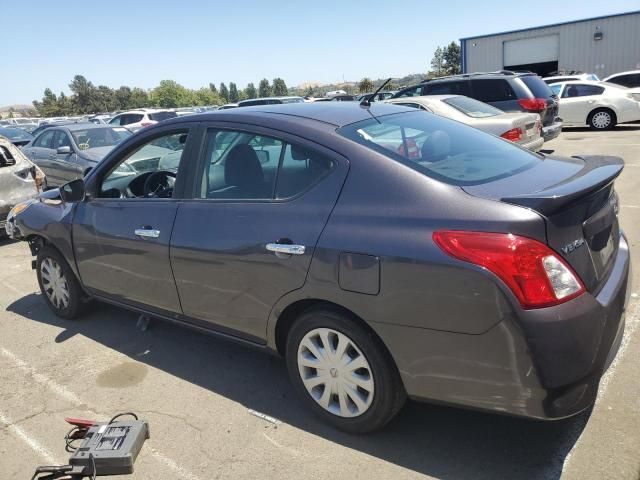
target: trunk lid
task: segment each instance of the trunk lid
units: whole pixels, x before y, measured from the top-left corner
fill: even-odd
[[[545,219],[548,244],[572,266],[590,292],[595,293],[605,281],[617,252],[619,231],[618,218],[618,199],[613,187],[615,178],[621,173],[624,163],[621,158],[608,156],[582,156],[567,158],[554,158],[548,157],[533,168],[507,178],[479,185],[462,187],[466,192],[472,195],[526,207],[539,213]]]

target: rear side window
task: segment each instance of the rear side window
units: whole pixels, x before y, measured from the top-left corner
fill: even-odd
[[[340,128],[337,132],[354,141],[405,165],[425,175],[449,184],[458,186],[477,185],[512,176],[535,166],[542,160],[539,156],[493,136],[454,121],[434,115],[426,115],[422,112],[406,112],[366,120]]]
[[[142,120],[143,116],[142,114],[129,114],[121,116],[121,120],[120,125],[127,125],[140,122]]]
[[[473,82],[473,97],[483,102],[495,102],[513,100],[517,98],[514,91],[505,79],[479,79],[474,81]]]
[[[284,199],[293,197],[303,192],[316,183],[331,171],[334,162],[315,152],[296,145],[287,144],[285,148],[277,179],[276,196],[277,199]]]
[[[178,117],[177,116],[176,112],[165,111],[161,112],[150,113],[149,118],[154,121],[158,121],[158,122],[172,118]],[[136,122],[131,122],[134,123]]]
[[[553,94],[549,87],[540,77],[533,75],[526,75],[519,78],[528,88],[531,92],[535,98],[542,98],[547,99]]]
[[[411,87],[401,91],[393,98],[407,97],[418,96],[422,95],[423,88],[422,85],[416,85],[418,86]]]
[[[607,82],[614,83],[622,86],[629,87],[633,87],[640,86],[640,73],[638,74],[633,74],[621,75],[607,80]]]
[[[569,85],[566,85],[561,98],[567,98],[588,96],[599,95],[604,92],[604,88],[599,86],[594,85],[578,84],[573,84]]]
[[[430,83],[425,86],[425,94],[430,95],[448,94],[463,95],[467,96],[470,95],[470,90],[468,81],[463,81],[440,82]]]

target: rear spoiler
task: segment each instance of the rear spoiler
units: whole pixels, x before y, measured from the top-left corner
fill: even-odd
[[[625,166],[622,158],[611,156],[573,156],[573,158],[584,160],[586,166],[576,174],[562,182],[542,191],[528,194],[502,198],[502,201],[535,210],[546,216],[554,214],[570,205],[576,201],[591,193],[599,190],[611,183],[619,176]]]

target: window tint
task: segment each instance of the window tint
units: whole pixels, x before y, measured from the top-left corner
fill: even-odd
[[[332,161],[310,150],[271,137],[236,131],[211,131],[207,134],[204,172],[202,176],[200,198],[228,200],[264,200],[289,198],[305,191],[328,173],[334,165]]]
[[[418,96],[422,95],[423,86],[421,85],[416,85],[418,86],[411,87],[401,91],[393,98],[405,97]]]
[[[177,117],[177,113],[169,111],[164,111],[162,112],[151,113],[150,112],[149,117],[151,120],[160,122],[161,121]],[[136,121],[131,123],[133,123],[139,121],[140,120],[136,120]]]
[[[469,82],[465,80],[463,81],[454,81],[438,82],[430,83],[426,84],[425,89],[425,94],[432,95],[449,94],[466,95],[470,95]]]
[[[503,79],[479,79],[474,81],[473,82],[473,97],[484,102],[491,102],[506,101],[516,99],[516,96],[513,90],[507,81]]]
[[[58,135],[57,135],[55,143],[56,143],[55,148],[59,148],[65,146],[72,147],[71,142],[69,137],[66,133],[62,131],[58,131]]]
[[[587,96],[600,95],[604,90],[604,88],[599,86],[594,85],[576,84],[569,84],[571,85],[566,85],[561,98],[567,98]]]
[[[120,125],[127,125],[140,122],[142,120],[143,116],[142,114],[125,114],[127,115],[122,115],[120,123]]]
[[[284,153],[277,180],[276,198],[281,199],[293,197],[306,190],[326,175],[332,169],[333,165],[332,161],[312,151],[295,145],[287,144]]]
[[[49,149],[53,148],[53,138],[56,131],[54,130],[50,130],[42,133],[40,137],[34,142],[34,147],[50,148]]]
[[[542,161],[539,156],[495,137],[453,121],[434,115],[425,115],[421,112],[405,112],[363,121],[340,128],[338,132],[348,138],[428,176],[453,185],[477,185],[508,177],[531,168]]]
[[[457,97],[453,97],[442,100],[445,103],[468,116],[474,118],[483,118],[496,116],[504,113],[504,112],[487,104],[471,98],[462,96]]]
[[[526,75],[519,78],[528,88],[535,98],[549,98],[552,93],[549,87],[540,77],[533,75]]]
[[[124,196],[128,198],[143,198],[147,197],[170,198],[173,192],[175,177],[189,133],[185,130],[161,136],[148,141],[121,159],[118,163],[104,179],[101,188],[101,198],[118,198]],[[160,171],[172,173],[174,175],[158,175],[152,178],[145,192],[145,184],[150,175]]]
[[[607,80],[607,82],[616,84],[627,87],[635,87],[640,86],[640,74],[627,74],[625,75],[621,75]]]

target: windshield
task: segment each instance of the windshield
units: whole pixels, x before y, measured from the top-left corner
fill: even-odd
[[[337,131],[342,135],[428,176],[452,185],[464,186],[484,184],[492,181],[511,176],[533,167],[542,161],[541,157],[508,142],[468,126],[422,111],[395,114],[373,118],[342,127]]]
[[[0,136],[3,136],[11,140],[30,140],[34,138],[31,134],[20,128],[0,128]]]
[[[481,118],[497,116],[505,112],[483,102],[468,97],[460,96],[458,97],[453,97],[441,100],[445,103],[466,115],[473,118]]]
[[[541,98],[545,99],[549,98],[553,94],[549,87],[539,76],[535,75],[525,75],[520,77],[520,78],[525,84],[536,98]]]
[[[81,150],[86,150],[92,148],[110,146],[116,145],[132,134],[130,131],[122,127],[105,127],[103,128],[89,128],[82,130],[76,130],[70,131],[73,137],[75,142]]]
[[[562,84],[552,84],[554,85],[550,85],[550,89],[552,90],[554,94],[559,96],[562,88]]]

